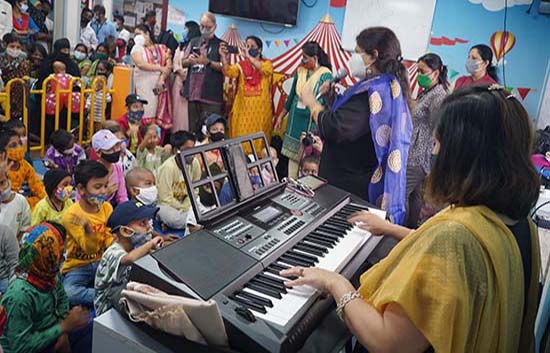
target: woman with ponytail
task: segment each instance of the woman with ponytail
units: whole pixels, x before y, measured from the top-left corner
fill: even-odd
[[[423,56],[417,60],[418,74],[418,84],[423,90],[417,99],[412,111],[413,129],[408,157],[406,186],[407,204],[407,214],[406,227],[413,229],[417,227],[423,200],[423,185],[431,166],[431,152],[434,144],[433,135],[434,122],[432,118],[433,113],[438,110],[441,104],[447,95],[449,84],[447,80],[447,68],[437,54],[430,53]]]
[[[319,95],[321,86],[324,82],[332,80],[332,69],[327,55],[317,42],[311,41],[304,44],[302,48],[302,66],[299,67],[295,75],[291,91],[287,99],[282,113],[278,118],[275,129],[280,131],[283,118],[288,114],[288,119],[286,127],[282,150],[282,154],[289,159],[288,176],[294,178],[298,176],[300,157],[300,149],[302,133],[307,133],[315,129],[315,125],[310,116],[310,112],[303,99],[303,92],[307,91],[311,91],[315,98]],[[322,98],[319,98],[320,104],[324,102]]]
[[[311,112],[313,120],[319,127],[320,136],[324,142],[321,158],[320,175],[328,180],[331,184],[357,195],[386,210],[393,221],[402,225],[405,219],[406,202],[405,183],[407,160],[412,127],[408,103],[410,96],[410,90],[407,70],[402,63],[400,43],[393,31],[384,27],[372,27],[362,31],[356,38],[356,49],[348,65],[351,73],[360,81],[337,97],[329,110],[315,99],[316,95],[311,89],[302,94],[302,100]],[[320,92],[328,94],[330,85],[326,83]]]
[[[462,76],[458,78],[455,84],[454,90],[473,85],[486,84],[496,84],[499,80],[496,71],[496,67],[492,64],[493,58],[493,54],[492,49],[488,46],[483,44],[479,44],[472,47],[469,52],[468,59],[465,66],[467,71],[470,75],[466,76]]]

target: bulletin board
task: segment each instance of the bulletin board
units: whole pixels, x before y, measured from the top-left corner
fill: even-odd
[[[123,5],[124,26],[131,32],[133,32],[136,26],[142,23],[142,19],[144,18],[146,13],[152,10],[156,11],[156,18],[155,35],[159,35],[161,30],[166,29],[166,24],[168,4],[168,0],[124,0]]]

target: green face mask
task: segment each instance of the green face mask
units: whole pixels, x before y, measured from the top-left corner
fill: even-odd
[[[423,88],[429,88],[432,83],[432,80],[429,75],[423,75],[419,73],[417,77],[417,81],[419,86]]]
[[[106,60],[107,58],[107,54],[103,53],[98,53],[100,52],[96,53],[96,58],[100,60]]]

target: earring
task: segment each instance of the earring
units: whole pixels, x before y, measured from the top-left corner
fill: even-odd
[[[371,75],[373,72],[371,68],[369,66],[366,71],[367,75]]]

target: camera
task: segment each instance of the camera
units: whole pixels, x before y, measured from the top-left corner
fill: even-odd
[[[308,132],[302,141],[302,145],[303,143],[304,147],[307,147],[312,146],[314,143],[315,142],[312,134]]]

